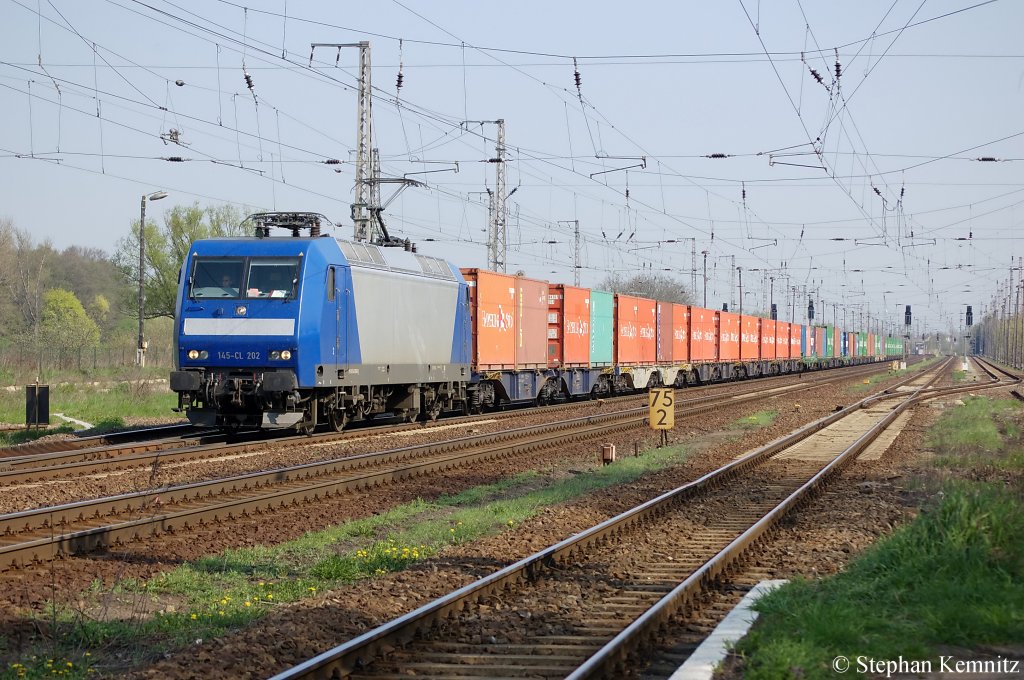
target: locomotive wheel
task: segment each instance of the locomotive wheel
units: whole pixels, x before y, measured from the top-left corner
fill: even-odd
[[[303,420],[296,424],[296,429],[298,433],[307,436],[307,437],[312,436],[316,426],[315,420],[306,415]]]
[[[317,414],[319,406],[317,398],[311,398],[305,411],[303,419],[296,424],[296,428],[299,433],[311,437],[317,425]]]
[[[338,409],[337,408],[329,410],[328,418],[330,427],[337,432],[341,432],[345,428],[348,419],[348,415],[345,409]]]

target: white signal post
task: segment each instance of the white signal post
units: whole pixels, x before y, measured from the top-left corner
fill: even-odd
[[[652,429],[661,430],[661,445],[668,445],[668,430],[674,429],[675,395],[675,389],[670,388],[652,388],[649,392],[649,424]]]

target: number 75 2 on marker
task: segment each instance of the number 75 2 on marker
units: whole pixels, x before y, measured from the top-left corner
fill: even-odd
[[[674,429],[675,393],[674,388],[652,388],[649,392],[649,424],[652,429],[661,430]]]

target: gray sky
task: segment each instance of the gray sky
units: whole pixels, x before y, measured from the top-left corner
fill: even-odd
[[[138,217],[140,195],[162,188],[170,197],[148,205],[153,220],[174,204],[233,204],[243,208],[320,211],[337,224],[336,236],[350,238],[356,135],[356,50],[318,49],[310,66],[310,43],[372,42],[375,138],[385,176],[420,178],[427,187],[406,189],[384,215],[391,233],[417,240],[421,252],[443,256],[462,266],[486,266],[487,186],[493,187],[496,126],[460,122],[505,119],[510,197],[508,270],[571,284],[573,273],[573,219],[582,231],[582,285],[595,286],[612,271],[628,276],[647,270],[674,275],[702,299],[703,251],[707,251],[707,306],[739,303],[737,266],[742,268],[745,309],[764,309],[772,295],[786,321],[798,285],[796,321],[803,321],[811,289],[819,318],[857,327],[863,314],[903,327],[903,305],[913,305],[916,331],[957,327],[967,303],[980,313],[1006,294],[1012,258],[1021,257],[1024,210],[1024,4],[1015,0],[866,0],[844,3],[815,1],[422,3],[388,0],[366,3],[282,0],[0,0],[0,104],[5,112],[0,138],[0,215],[56,246],[89,245],[111,251]]]

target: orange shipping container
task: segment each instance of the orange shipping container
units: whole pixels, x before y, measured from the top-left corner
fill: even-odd
[[[719,339],[718,357],[722,361],[737,361],[740,357],[740,318],[738,314],[726,312],[720,312]]]
[[[668,303],[656,302],[657,333],[656,352],[656,356],[658,363],[670,363],[673,359],[673,338],[674,314],[673,303]]]
[[[776,354],[776,358],[781,359],[787,359],[791,357],[790,332],[790,324],[787,322],[780,322],[775,322]]]
[[[463,269],[462,273],[469,285],[473,336],[473,362],[477,370],[514,368],[516,352],[516,281],[514,276],[478,269]]]
[[[868,333],[867,338],[867,356],[872,357],[876,356],[875,345],[875,335],[872,333]]]
[[[801,338],[803,331],[803,325],[794,323],[790,325],[790,346],[791,350],[789,358],[798,359],[804,356],[801,345]]]
[[[740,318],[740,359],[746,361],[755,361],[761,358],[760,349],[760,318],[745,315]]]
[[[547,367],[547,343],[548,282],[519,277],[515,277],[517,298],[516,339],[515,355],[517,368]]]
[[[616,362],[623,365],[654,364],[656,360],[656,340],[657,336],[656,319],[656,304],[653,300],[625,295],[616,295]]]
[[[813,330],[815,338],[814,351],[814,355],[821,357],[825,357],[825,343],[824,339],[825,329],[819,326],[814,328]]]
[[[699,307],[690,307],[690,362],[714,362],[718,360],[719,312]]]
[[[549,289],[548,332],[548,358],[549,366],[558,367],[588,366],[590,362],[590,290],[561,284],[550,284]]]
[[[675,362],[686,362],[690,361],[690,307],[683,304],[673,303],[672,360]]]
[[[776,322],[769,319],[760,319],[760,340],[761,354],[760,358],[764,360],[772,360],[776,358]]]

